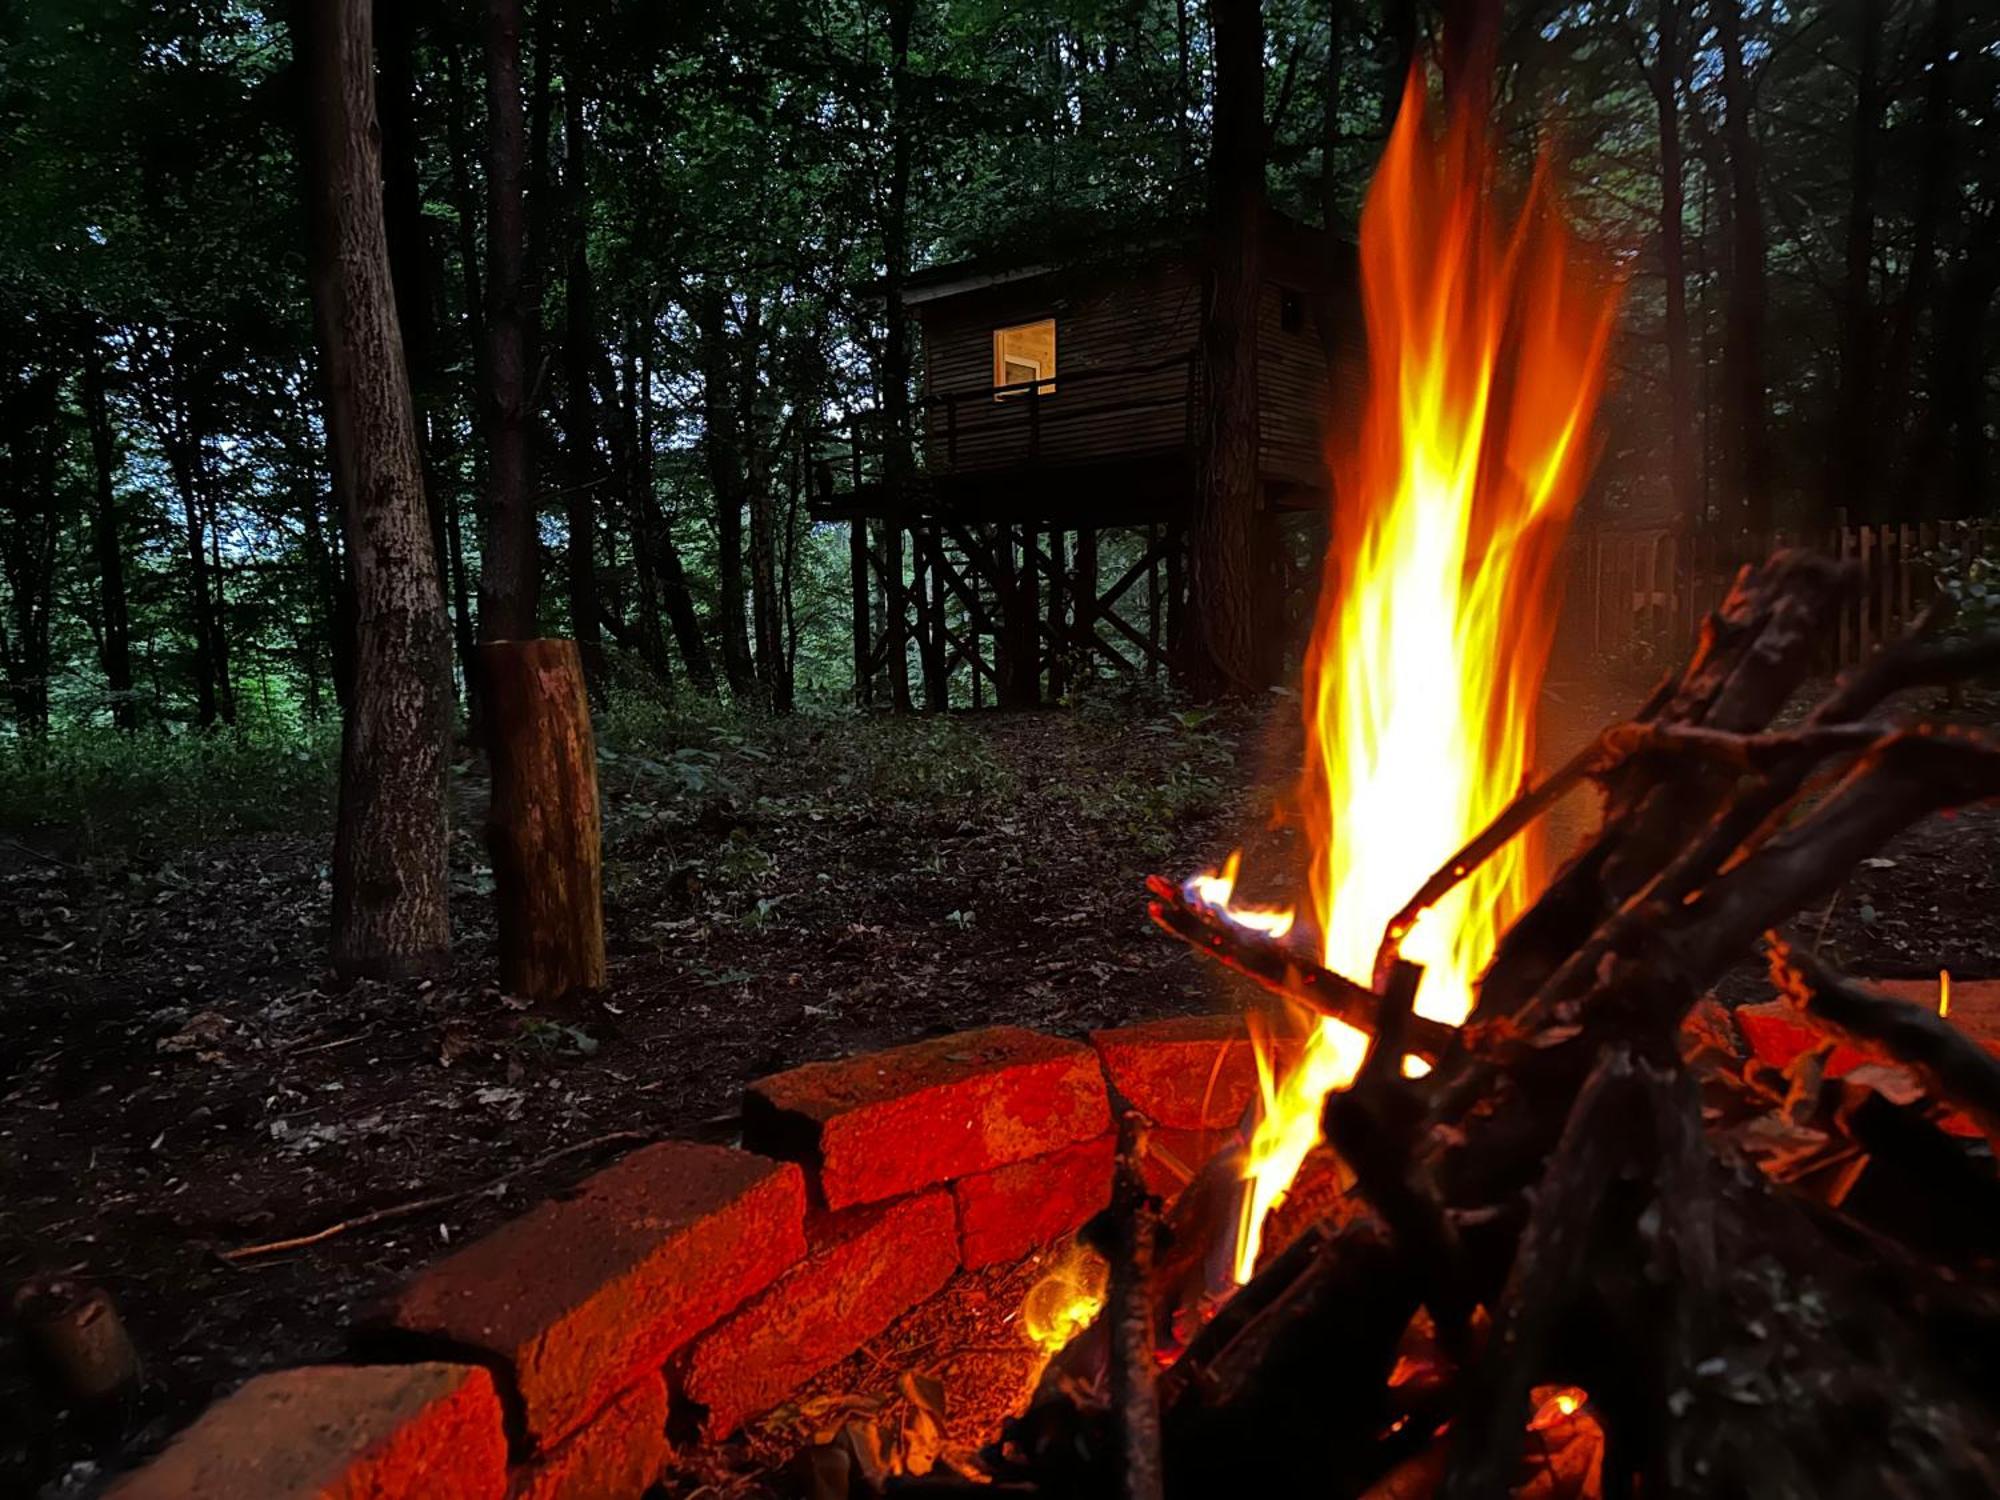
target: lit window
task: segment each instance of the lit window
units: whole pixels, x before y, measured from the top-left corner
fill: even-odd
[[[1054,319],[1044,319],[1036,322],[997,329],[993,335],[993,383],[995,387],[1021,387],[1036,382],[1038,396],[1052,395],[1056,389],[1053,380],[1056,369],[1056,327]],[[996,390],[995,400],[1025,395],[1022,389]]]

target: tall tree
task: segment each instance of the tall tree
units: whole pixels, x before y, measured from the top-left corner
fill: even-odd
[[[1345,62],[1343,47],[1344,15],[1348,0],[1326,0],[1325,55],[1320,143],[1320,174],[1318,197],[1322,226],[1331,232],[1338,224],[1340,199],[1345,185],[1340,167],[1342,79]]]
[[[0,492],[7,500],[0,508],[0,580],[6,584],[8,609],[0,618],[0,661],[18,730],[29,735],[49,728],[50,635],[54,596],[56,548],[61,529],[58,499],[58,472],[62,446],[60,350],[47,328],[17,325],[8,331],[22,351],[10,358],[10,381],[0,392]]]
[[[1828,498],[1834,505],[1848,508],[1860,520],[1864,503],[1873,492],[1872,458],[1878,442],[1871,430],[1877,359],[1873,281],[1878,139],[1885,104],[1880,59],[1886,0],[1856,0],[1854,49],[1855,89],[1841,304],[1838,387],[1829,452]]]
[[[696,293],[695,317],[701,350],[703,398],[703,451],[716,505],[718,611],[724,671],[732,694],[739,703],[753,701],[756,691],[755,667],[749,643],[744,566],[744,416],[738,385],[742,367],[731,358],[727,295],[721,283],[710,281]],[[758,300],[754,292],[747,295],[745,323],[754,315]],[[746,326],[741,335],[754,345],[754,333]],[[754,360],[754,349],[744,357]]]
[[[125,543],[121,534],[116,492],[118,453],[106,395],[101,331],[94,327],[84,331],[81,394],[91,442],[93,486],[92,541],[96,564],[100,633],[99,653],[115,726],[128,732],[137,726],[137,708],[133,692],[130,619],[124,572]]]
[[[599,591],[596,558],[597,509],[596,492],[600,478],[590,374],[598,336],[593,324],[593,302],[588,247],[590,212],[588,169],[590,147],[585,121],[584,16],[572,5],[563,23],[565,67],[563,82],[564,172],[568,238],[564,286],[564,439],[568,460],[565,506],[567,525],[567,591],[571,628],[594,692],[601,689],[602,668]]]
[[[910,44],[916,0],[889,0],[888,35],[890,52],[889,173],[883,216],[886,315],[882,362],[882,376],[888,474],[892,487],[906,484],[911,475],[913,435],[910,410],[911,345],[903,282],[909,273],[909,198],[913,134],[917,127],[911,116]],[[906,712],[911,706],[906,608],[892,596],[885,621],[889,637],[889,681],[894,708]],[[893,521],[881,527],[883,559],[895,587],[901,588],[904,550],[902,524]]]
[[[1723,108],[1722,137],[1726,152],[1731,239],[1724,317],[1723,365],[1725,454],[1741,528],[1755,547],[1770,535],[1772,524],[1773,457],[1769,437],[1769,396],[1765,349],[1768,300],[1764,210],[1760,192],[1760,160],[1743,32],[1744,0],[1715,0],[1712,6],[1721,57]]]
[[[392,977],[434,971],[449,961],[445,787],[450,711],[450,642],[422,485],[422,466],[387,251],[376,116],[371,0],[302,0],[293,22],[294,48],[303,61],[308,93],[307,161],[310,282],[324,368],[331,467],[354,578],[356,675],[343,733],[340,806],[333,861],[333,963],[343,975]]]
[[[1271,640],[1260,579],[1268,523],[1258,489],[1259,428],[1257,342],[1261,223],[1264,208],[1263,25],[1260,0],[1208,0],[1215,55],[1214,127],[1210,165],[1210,261],[1201,339],[1206,398],[1192,533],[1192,589],[1196,651],[1187,668],[1190,683],[1203,692],[1242,692],[1265,685]]]
[[[479,583],[480,639],[530,639],[538,633],[539,551],[531,451],[527,353],[533,317],[526,280],[527,228],[523,188],[526,139],[521,71],[522,0],[486,0],[485,25],[487,116],[487,247],[486,388],[481,402],[487,435],[488,504]]]
[[[1703,505],[1698,478],[1694,415],[1696,395],[1687,301],[1686,210],[1680,97],[1686,63],[1682,40],[1683,0],[1658,0],[1655,53],[1649,64],[1637,43],[1641,71],[1654,104],[1659,142],[1660,175],[1659,246],[1664,289],[1663,335],[1666,347],[1669,418],[1669,479],[1676,523],[1685,539],[1697,533]]]
[[[1893,313],[1884,366],[1882,413],[1891,439],[1904,431],[1912,401],[1919,325],[1932,312],[1939,278],[1939,250],[1951,204],[1952,178],[1958,155],[1955,91],[1964,46],[1958,25],[1958,0],[1932,0],[1924,67],[1925,86],[1920,128],[1920,163],[1904,283]],[[1930,440],[1930,424],[1916,423],[1904,456],[1905,468],[1928,469],[1924,447]],[[1940,332],[1939,322],[1932,318],[1933,338]]]

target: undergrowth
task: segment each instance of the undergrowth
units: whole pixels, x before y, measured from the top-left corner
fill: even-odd
[[[60,830],[63,845],[91,855],[139,845],[195,844],[239,833],[314,829],[328,823],[334,804],[339,748],[338,730],[331,725],[314,728],[124,733],[104,728],[72,729],[0,741],[0,828],[18,835]]]

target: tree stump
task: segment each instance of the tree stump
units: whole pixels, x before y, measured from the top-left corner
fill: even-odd
[[[141,1381],[141,1363],[114,1304],[105,1290],[64,1278],[39,1278],[20,1286],[13,1299],[13,1313],[47,1382],[51,1398],[59,1402],[106,1403],[131,1391]]]
[[[494,874],[501,986],[531,1001],[554,1001],[605,984],[605,959],[601,910],[601,831],[587,693],[578,646],[568,639],[484,642],[479,648],[492,783],[487,833]]]

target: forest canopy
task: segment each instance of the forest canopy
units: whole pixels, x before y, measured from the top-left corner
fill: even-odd
[[[1198,220],[1208,200],[1217,10],[1191,0],[616,3],[612,0],[410,1],[376,7],[384,215],[436,554],[463,689],[487,574],[493,380],[485,332],[504,313],[521,328],[523,480],[534,520],[535,630],[579,639],[603,681],[774,707],[845,701],[852,689],[846,530],[808,512],[819,445],[850,411],[905,410],[916,371],[907,320],[890,319],[884,279],[969,257],[1025,257],[1079,235]],[[348,688],[347,558],[331,505],[322,381],[308,293],[300,84],[284,7],[237,0],[40,0],[0,8],[0,652],[11,735],[87,726],[296,728],[330,718]],[[2000,19],[1964,0],[1624,0],[1508,5],[1498,39],[1500,124],[1523,170],[1549,139],[1575,215],[1631,277],[1589,517],[1761,531],[1854,518],[1967,517],[1989,510],[2000,258]],[[1289,218],[1349,232],[1411,59],[1428,51],[1444,18],[1414,0],[1268,0],[1261,8],[1265,194]],[[493,17],[518,27],[522,240],[513,301],[495,298]]]

